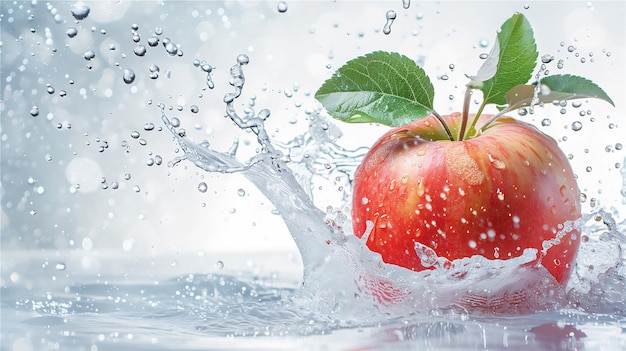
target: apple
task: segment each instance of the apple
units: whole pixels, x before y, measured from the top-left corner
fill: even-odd
[[[417,271],[427,269],[420,259],[416,247],[432,249],[437,256],[451,260],[479,255],[489,259],[506,260],[521,256],[525,249],[537,249],[539,261],[561,285],[567,284],[581,239],[575,222],[581,218],[578,187],[567,159],[554,140],[530,124],[505,115],[526,108],[519,116],[532,115],[536,108],[562,104],[572,99],[595,98],[614,103],[599,86],[585,78],[568,74],[549,75],[548,63],[544,62],[536,73],[538,54],[531,26],[523,15],[516,13],[501,26],[490,54],[466,86],[462,112],[443,116],[434,109],[434,88],[425,72],[410,58],[400,54],[378,51],[353,59],[341,67],[314,94],[333,118],[350,123],[375,123],[393,127],[373,145],[354,174],[352,212],[354,234],[359,237],[367,235],[367,248],[381,254],[383,261]],[[473,94],[476,90],[482,91],[482,100],[476,113],[469,113],[472,102],[478,100]],[[495,105],[498,111],[495,115],[482,114],[488,105]]]
[[[460,141],[451,141],[435,117],[431,116],[391,130],[381,137],[369,151],[356,171],[354,177],[352,216],[355,235],[361,237],[368,232],[367,246],[373,251],[380,253],[385,262],[420,271],[426,269],[415,252],[415,243],[419,242],[433,249],[440,256],[451,260],[478,255],[491,259],[507,259],[520,256],[526,248],[535,248],[541,254],[544,242],[559,236],[560,243],[550,248],[540,262],[561,284],[566,284],[580,241],[580,235],[576,227],[568,231],[561,230],[565,221],[575,221],[581,217],[578,186],[568,160],[554,140],[531,125],[508,117],[499,118],[478,136]],[[461,120],[461,113],[442,116],[452,132],[457,133]],[[478,120],[479,125],[489,120],[492,116],[483,114]]]

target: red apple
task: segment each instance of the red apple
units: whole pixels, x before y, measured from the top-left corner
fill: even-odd
[[[415,252],[415,243],[419,242],[431,248],[440,256],[451,260],[478,255],[491,259],[507,259],[520,256],[526,248],[536,248],[541,255],[544,241],[554,239],[566,221],[575,221],[581,217],[578,188],[571,168],[566,157],[553,139],[529,124],[507,117],[500,117],[478,136],[460,141],[451,141],[441,124],[433,115],[388,132],[374,144],[355,173],[352,215],[354,231],[359,238],[365,234],[370,220],[373,225],[367,241],[367,247],[381,254],[385,262],[418,271],[425,269]],[[579,244],[580,234],[576,229],[566,230],[558,244],[548,250],[540,263],[564,286],[569,277]],[[457,135],[461,122],[461,113],[443,116],[453,135]],[[483,115],[478,119],[477,130],[492,116]]]

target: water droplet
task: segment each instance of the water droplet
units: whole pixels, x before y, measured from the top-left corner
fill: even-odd
[[[573,52],[577,49],[575,47],[570,45],[569,47],[568,45],[567,51],[569,52]]]
[[[204,182],[202,182],[198,184],[198,191],[202,192],[200,193],[205,193],[208,189],[208,187],[206,183]]]
[[[74,37],[78,34],[78,30],[74,27],[71,27],[67,29],[66,34],[69,38],[73,38]]]
[[[123,80],[126,84],[130,84],[134,82],[136,76],[135,75],[134,71],[130,69],[124,69],[123,74]]]
[[[146,54],[146,47],[143,45],[139,45],[135,47],[134,50],[135,55],[142,57],[143,56]]]
[[[178,128],[180,126],[180,122],[181,123],[179,118],[175,117],[173,117],[173,119],[172,117],[170,121],[171,125],[175,128]]]
[[[518,109],[518,115],[521,116],[526,116],[528,114],[528,110],[525,108],[522,108]]]
[[[222,269],[224,268],[224,264],[223,261],[219,260],[218,260],[215,265],[217,267],[215,268]]]
[[[73,16],[76,20],[81,20],[85,18],[89,15],[90,9],[88,5],[81,1],[74,4],[71,9],[71,12]]]
[[[66,264],[62,262],[60,262],[56,264],[55,267],[56,270],[62,271],[66,269]]]
[[[32,105],[30,112],[31,116],[35,117],[39,115],[39,110],[38,106],[34,105],[33,107]]]
[[[402,0],[403,7],[404,9],[408,9],[410,6],[410,0]]]
[[[279,1],[277,5],[277,9],[279,13],[284,13],[288,10],[288,6],[286,1]]]
[[[546,118],[541,121],[541,125],[546,127],[551,125],[551,120],[547,118]]]
[[[137,131],[132,131],[130,135],[132,138],[137,139],[140,137],[140,133]]]
[[[485,48],[489,46],[489,41],[485,39],[483,39],[479,41],[479,46],[483,48]]]
[[[558,69],[562,69],[564,66],[564,62],[561,58],[557,63],[557,67]]]
[[[574,121],[571,126],[572,130],[577,131],[581,130],[582,128],[582,123],[579,121]]]
[[[386,12],[386,22],[383,28],[383,33],[387,35],[391,33],[391,27],[393,23],[397,16],[395,11],[391,10],[390,10]]]
[[[481,53],[479,56],[480,59],[487,59],[489,56],[489,54],[485,53]]]
[[[156,47],[157,46],[159,42],[159,38],[155,36],[151,36],[147,41],[149,46],[154,47]]]
[[[131,174],[129,173],[125,173],[124,175],[124,179],[126,180],[130,180],[131,178]]]
[[[241,54],[237,56],[237,63],[240,65],[247,65],[249,62],[249,58],[248,56],[244,54]]]
[[[242,197],[245,196],[246,193],[244,189],[240,188],[237,192],[238,196]]]
[[[440,78],[441,80],[445,80],[444,81],[449,79],[449,77],[445,74],[443,75],[441,75]]]
[[[554,56],[547,54],[545,56],[544,54],[541,58],[542,63],[546,64],[552,62],[554,60]]]
[[[133,191],[137,193],[139,193],[141,190],[139,186],[138,185],[134,185],[136,186],[133,186]]]
[[[92,50],[87,50],[83,55],[84,58],[89,61],[89,60],[93,60],[91,59],[95,58],[95,52]]]
[[[591,172],[592,171],[592,167],[591,166],[587,166],[586,169],[587,172]]]
[[[615,145],[615,149],[618,150],[622,150],[622,144],[620,143],[616,143]]]
[[[169,55],[173,56],[177,55],[178,51],[178,47],[173,43],[168,41],[167,44],[165,40],[164,39],[164,43],[165,49],[168,53]]]
[[[144,125],[144,130],[149,131],[150,131],[154,130],[155,126],[154,124],[149,122]]]

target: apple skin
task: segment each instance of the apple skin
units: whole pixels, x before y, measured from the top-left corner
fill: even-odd
[[[366,243],[368,248],[381,254],[385,262],[417,271],[426,270],[415,252],[415,241],[432,248],[439,256],[451,260],[478,255],[491,259],[506,259],[520,256],[525,248],[536,248],[541,254],[543,242],[554,238],[564,223],[581,218],[578,188],[569,162],[554,140],[530,124],[508,117],[499,118],[479,136],[461,141],[450,141],[438,120],[432,115],[402,127],[390,130],[375,143],[356,170],[354,180],[352,218],[355,235],[360,238],[366,233],[368,220],[374,223]],[[580,234],[575,227],[561,238],[559,244],[550,248],[542,259],[542,264],[560,284],[566,285],[579,247]],[[458,132],[461,120],[461,113],[442,116],[455,136]],[[492,116],[482,115],[477,124],[478,128]]]

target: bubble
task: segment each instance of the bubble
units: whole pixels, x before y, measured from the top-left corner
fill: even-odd
[[[134,82],[136,76],[135,75],[134,71],[130,69],[124,69],[123,74],[123,80],[126,84],[130,84]]]
[[[288,6],[286,1],[279,1],[277,5],[277,9],[279,13],[284,13],[288,10]]]
[[[204,182],[202,182],[198,184],[198,191],[202,192],[200,193],[205,193],[208,189],[208,187],[206,183]]]
[[[391,33],[391,27],[393,23],[397,16],[395,11],[391,10],[390,10],[386,12],[386,22],[383,28],[383,32],[386,36],[387,35]]]
[[[91,59],[95,58],[95,52],[92,50],[87,50],[83,55],[84,58],[89,61],[89,60],[93,60]]]
[[[66,34],[69,38],[73,38],[78,34],[78,30],[74,27],[69,27],[66,32]]]
[[[578,131],[582,129],[582,123],[580,121],[577,121],[573,122],[571,126],[573,131]]]
[[[136,56],[140,56],[141,57],[145,55],[146,53],[146,47],[143,45],[139,45],[135,47],[133,51],[134,52]]]
[[[72,6],[71,11],[71,12],[73,16],[76,20],[81,20],[85,18],[89,15],[90,9],[88,5],[82,2],[77,2]]]

